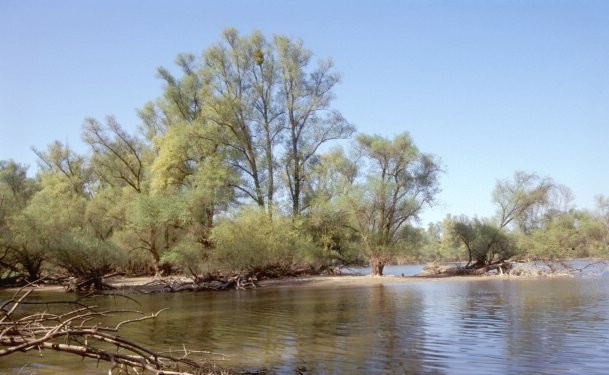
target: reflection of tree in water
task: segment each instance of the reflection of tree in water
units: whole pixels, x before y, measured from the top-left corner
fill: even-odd
[[[606,374],[606,356],[609,340],[609,288],[598,281],[571,279],[548,280],[513,280],[469,281],[345,287],[332,289],[308,288],[262,289],[243,292],[208,293],[138,296],[144,311],[171,307],[149,326],[126,330],[124,334],[159,349],[179,349],[182,341],[190,348],[226,353],[228,360],[220,363],[228,367],[266,367],[271,374],[294,374],[297,368],[308,374],[394,373],[401,374],[437,374],[441,373],[486,374],[491,368],[494,373],[533,373],[548,374],[572,372]],[[87,362],[66,364],[63,358],[48,358],[52,364],[60,364],[69,373],[83,373],[96,364]],[[110,297],[102,307],[116,307]],[[25,363],[25,357],[17,357]]]
[[[606,305],[607,294],[574,280],[494,280],[490,281],[446,282],[409,285],[341,287],[333,289],[307,288],[257,290],[244,293],[186,294],[157,302],[171,305],[171,309],[153,331],[140,334],[150,335],[151,340],[184,339],[195,349],[209,349],[231,355],[226,365],[268,367],[271,373],[294,374],[297,368],[310,374],[385,373],[414,374],[455,373],[487,374],[491,365],[496,373],[559,373],[566,368],[573,369],[573,362],[588,361],[581,367],[594,370],[604,356],[590,359],[590,353],[607,349],[607,345],[595,344],[609,341],[607,316]]]
[[[376,285],[368,289],[368,303],[364,311],[368,331],[358,356],[352,359],[361,363],[359,370],[369,373],[431,374],[440,374],[441,372],[432,358],[428,356],[425,350],[426,334],[422,293],[418,289],[389,287],[381,285]]]
[[[418,290],[404,288],[400,289],[380,285],[371,287],[339,288],[332,290],[313,289],[284,292],[281,303],[275,307],[282,310],[273,323],[267,321],[267,328],[273,331],[265,333],[274,337],[274,344],[261,343],[260,351],[266,353],[265,357],[270,373],[294,373],[297,369],[306,373],[346,374],[351,373],[364,373],[437,374],[423,350],[426,337],[421,305],[423,296]]]

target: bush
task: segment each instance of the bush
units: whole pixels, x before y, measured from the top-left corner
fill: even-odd
[[[358,239],[355,232],[349,228],[348,215],[340,205],[319,199],[312,204],[308,211],[305,221],[305,229],[315,246],[313,260],[320,266],[347,265],[362,264],[366,261],[362,256],[359,247],[356,243]]]
[[[473,260],[473,267],[480,267],[503,261],[518,254],[519,250],[513,238],[510,234],[505,232],[494,224],[488,221],[484,221],[477,219],[470,219],[463,217],[454,222],[451,235],[456,239],[462,242],[468,253],[468,267]]]
[[[272,216],[262,209],[248,207],[243,209],[233,218],[221,220],[213,230],[211,237],[216,247],[214,257],[215,263],[225,271],[240,272],[262,271],[277,268],[286,272],[304,264],[310,264],[315,261],[315,247],[310,239],[303,234],[301,221],[274,212]]]
[[[126,254],[111,242],[107,241],[101,240],[83,231],[73,231],[65,234],[61,238],[51,245],[52,257],[53,262],[58,266],[64,269],[71,275],[82,281],[87,280],[91,280],[95,287],[99,289],[101,286],[101,278],[105,275],[121,268],[126,260]]]
[[[210,271],[209,258],[205,248],[198,242],[187,238],[182,240],[166,252],[165,252],[161,258],[161,267],[179,271],[185,274],[189,274],[196,278],[200,275]]]

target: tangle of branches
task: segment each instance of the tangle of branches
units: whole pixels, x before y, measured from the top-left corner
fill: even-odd
[[[27,300],[34,289],[20,289],[12,298],[0,305],[0,357],[20,352],[37,351],[51,351],[62,352],[109,363],[109,374],[139,374],[146,372],[158,375],[219,374],[229,373],[209,363],[198,362],[187,358],[191,352],[184,348],[180,356],[152,350],[118,335],[119,331],[123,326],[156,318],[164,309],[148,314],[133,310],[102,310],[94,306],[79,302],[59,301],[50,301],[40,302]],[[132,318],[119,321],[111,325],[101,323],[113,316],[132,316]],[[23,312],[26,306],[41,304],[44,309],[33,312]],[[47,310],[49,305],[63,305],[62,313],[52,313]]]

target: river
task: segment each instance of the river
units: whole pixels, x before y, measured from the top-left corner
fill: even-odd
[[[169,307],[158,319],[129,326],[122,331],[124,335],[154,348],[179,350],[182,346],[213,352],[204,357],[216,360],[223,366],[237,368],[266,368],[271,374],[294,374],[297,370],[311,374],[609,374],[609,277],[589,277],[540,279],[430,280],[375,285],[270,287],[244,291],[143,295],[135,296],[147,312]],[[0,374],[107,374],[107,366],[91,361],[47,352],[41,357],[36,353],[0,358]],[[95,303],[123,308],[131,301],[107,297]],[[37,297],[57,299],[56,293]]]

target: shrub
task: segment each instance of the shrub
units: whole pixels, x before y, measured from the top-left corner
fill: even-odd
[[[125,253],[122,251],[110,241],[101,240],[83,231],[75,231],[77,230],[65,234],[51,245],[52,259],[56,265],[66,270],[70,275],[75,277],[82,281],[90,280],[94,287],[100,289],[102,276],[121,268],[125,262],[126,258]]]
[[[216,264],[227,271],[247,272],[252,271],[262,271],[273,268],[288,271],[299,265],[308,264],[315,260],[315,248],[311,240],[303,235],[300,221],[276,212],[271,215],[259,208],[246,207],[233,217],[221,220],[212,231],[212,240],[216,246],[214,258]]]

